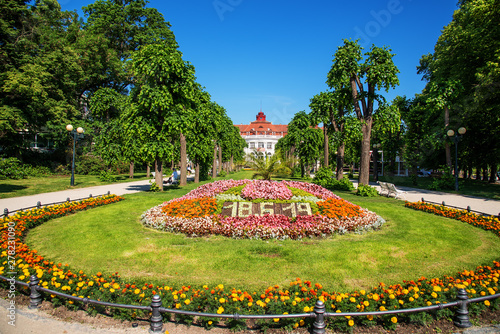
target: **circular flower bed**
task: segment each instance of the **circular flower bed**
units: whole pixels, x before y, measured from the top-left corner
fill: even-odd
[[[180,198],[174,199],[152,208],[142,215],[142,221],[145,226],[156,229],[176,233],[183,233],[192,237],[212,235],[220,235],[233,238],[268,239],[301,239],[307,237],[325,237],[335,234],[343,234],[347,232],[360,232],[380,228],[385,221],[376,214],[342,199],[323,187],[309,183],[293,181],[224,180],[202,185]]]

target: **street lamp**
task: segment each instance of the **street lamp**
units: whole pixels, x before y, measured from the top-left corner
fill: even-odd
[[[72,168],[70,185],[74,187],[74,181],[75,161],[76,141],[83,138],[83,134],[84,130],[82,127],[78,127],[75,131],[71,124],[66,125],[66,129],[73,138],[73,147]]]
[[[375,144],[373,144],[373,151],[374,177],[374,181],[378,181],[378,150],[381,146],[380,142]]]
[[[455,164],[454,168],[455,180],[455,191],[459,191],[458,178],[458,168],[457,164],[458,154],[458,143],[461,139],[461,138],[466,132],[466,128],[462,127],[461,126],[458,130],[458,134],[455,134],[455,131],[451,129],[447,131],[447,133],[448,137],[452,138],[455,144]]]

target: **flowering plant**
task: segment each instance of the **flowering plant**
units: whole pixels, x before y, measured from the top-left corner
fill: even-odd
[[[154,295],[161,296],[163,307],[195,312],[205,312],[217,314],[292,314],[312,312],[316,301],[320,300],[325,304],[326,312],[342,312],[399,310],[441,304],[456,301],[456,288],[465,288],[469,298],[489,296],[499,293],[500,262],[494,261],[492,265],[479,266],[474,270],[465,270],[449,276],[428,279],[424,277],[391,285],[380,284],[374,288],[350,292],[333,292],[327,290],[320,284],[297,278],[284,287],[275,285],[260,291],[249,291],[225,287],[221,284],[210,286],[175,286],[130,282],[121,278],[119,274],[104,275],[100,272],[94,273],[87,273],[47,259],[23,242],[25,236],[29,228],[36,226],[49,219],[59,217],[82,210],[119,201],[121,197],[112,195],[99,198],[95,198],[74,203],[67,203],[18,213],[0,219],[0,276],[10,271],[16,271],[18,280],[28,282],[31,275],[35,275],[39,280],[39,286],[79,297],[125,304],[150,305]],[[386,317],[338,317],[326,319],[328,327],[348,330],[356,326],[371,326],[381,324],[389,328],[400,322],[415,322],[417,316],[413,314],[400,314]],[[275,319],[272,323],[276,326],[280,326],[292,329],[302,326],[311,326],[307,319]],[[148,315],[117,308],[110,308],[106,311],[111,315],[127,319],[138,319]],[[63,303],[68,307],[85,309],[91,313],[96,310],[85,304],[64,299],[50,294],[46,296],[55,303]],[[500,298],[482,303],[469,304],[469,310],[477,314],[486,308],[494,308],[500,306]],[[198,321],[207,328],[211,328],[219,318],[205,318]],[[16,258],[12,263],[8,254],[10,241],[15,242]],[[436,317],[451,317],[450,309],[441,309],[432,314]],[[418,320],[424,322],[433,317],[427,313],[419,313]],[[302,217],[301,223],[306,224],[317,217]],[[0,288],[9,289],[9,283],[0,279]],[[208,217],[191,218],[202,222]],[[10,226],[15,226],[14,232],[9,230]],[[248,218],[249,223],[257,218]],[[10,269],[11,264],[15,270]]]
[[[143,224],[148,227],[174,233],[182,233],[193,236],[220,235],[233,238],[268,239],[300,239],[308,237],[325,237],[335,234],[343,234],[347,232],[366,231],[380,228],[384,220],[376,214],[344,200],[318,185],[291,181],[275,182],[277,181],[247,180],[236,181],[224,180],[201,186],[182,197],[164,203],[145,212],[142,217]],[[290,205],[275,207],[272,202],[279,202],[283,201],[297,203],[298,206]],[[229,217],[221,214],[222,210],[231,207],[233,213]],[[317,204],[318,212],[310,212],[309,203]],[[251,200],[260,204],[256,209],[251,202],[242,202]],[[293,192],[299,193],[304,196],[294,196]],[[238,206],[231,202],[241,202]],[[236,192],[230,190],[238,187]],[[215,207],[218,200],[219,208]],[[241,196],[236,194],[241,192]]]

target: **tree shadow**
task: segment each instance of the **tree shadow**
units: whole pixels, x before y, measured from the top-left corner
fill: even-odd
[[[29,188],[26,186],[17,185],[5,184],[0,184],[0,193],[11,193],[17,191],[23,190]]]

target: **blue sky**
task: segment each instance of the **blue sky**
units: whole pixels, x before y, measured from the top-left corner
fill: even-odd
[[[254,120],[261,107],[267,118],[275,124],[288,124],[296,112],[303,110],[309,112],[310,99],[316,94],[329,89],[325,82],[327,74],[332,64],[333,55],[345,38],[359,39],[366,52],[372,44],[389,47],[395,55],[394,62],[401,72],[398,76],[401,84],[383,95],[390,101],[399,94],[411,97],[421,92],[425,84],[416,72],[416,68],[422,55],[433,52],[434,46],[443,29],[452,19],[453,12],[457,9],[457,0],[359,0],[354,2],[329,0],[294,1],[274,0],[193,0],[187,1],[151,0],[148,5],[160,11],[171,25],[185,60],[190,61],[195,67],[198,82],[211,94],[212,100],[224,107],[235,124],[247,124]],[[60,0],[63,10],[77,10],[82,15],[81,8],[93,2],[88,0]]]

